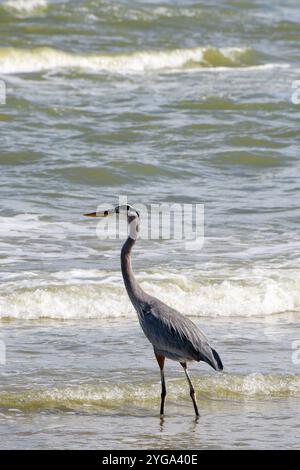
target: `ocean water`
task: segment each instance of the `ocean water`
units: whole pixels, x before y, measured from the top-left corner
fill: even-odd
[[[6,102],[0,105],[0,352],[0,448],[162,448],[195,449],[218,448],[299,448],[300,362],[300,334],[299,127],[300,105],[295,103],[295,81],[299,79],[300,9],[297,1],[194,1],[8,0],[0,2],[0,81],[6,88]],[[82,214],[96,209],[99,204],[114,204],[125,194],[131,204],[205,204],[205,241],[201,250],[186,250],[182,240],[139,240],[132,259],[137,278],[145,290],[183,312],[203,329],[223,359],[224,373],[217,374],[205,364],[190,365],[202,416],[196,423],[187,387],[180,365],[166,362],[167,396],[165,420],[159,418],[160,377],[151,346],[144,337],[124,289],[118,260],[122,240],[98,240],[95,220],[83,219]]]

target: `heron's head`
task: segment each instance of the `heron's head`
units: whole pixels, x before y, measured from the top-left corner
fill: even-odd
[[[137,237],[137,233],[139,230],[139,223],[140,215],[138,211],[132,206],[125,204],[124,205],[120,205],[110,209],[97,211],[95,212],[84,214],[85,216],[92,217],[102,217],[102,218],[111,216],[115,214],[122,216],[127,217],[127,222],[130,228],[130,237],[136,239]]]

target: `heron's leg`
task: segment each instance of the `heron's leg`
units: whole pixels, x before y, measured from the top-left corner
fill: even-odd
[[[161,383],[162,389],[161,394],[161,398],[160,415],[164,415],[164,406],[166,394],[166,390],[164,374],[164,367],[165,357],[161,355],[160,355],[155,352],[155,354],[158,364],[160,368],[161,378]]]
[[[187,370],[187,363],[185,362],[181,363],[180,363],[184,369],[186,377],[188,381],[190,389],[190,395],[192,399],[196,416],[198,417],[199,415],[198,408],[196,400],[196,396],[194,388]]]

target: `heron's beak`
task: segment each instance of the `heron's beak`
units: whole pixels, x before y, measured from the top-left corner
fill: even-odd
[[[114,211],[110,210],[105,210],[107,211],[102,211],[89,213],[83,214],[84,216],[91,217],[108,217],[106,216],[114,214]]]

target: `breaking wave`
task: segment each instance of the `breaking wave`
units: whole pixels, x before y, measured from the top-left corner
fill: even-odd
[[[78,69],[88,72],[131,73],[139,73],[155,71],[162,71],[204,69],[233,68],[240,67],[244,68],[255,67],[269,68],[279,66],[284,66],[284,64],[260,64],[260,58],[255,50],[247,48],[224,48],[202,47],[169,50],[132,52],[124,54],[75,54],[48,47],[40,47],[32,49],[23,49],[11,48],[0,48],[0,73],[5,74],[32,73],[32,72],[51,71],[66,69]]]
[[[146,292],[154,295],[185,314],[196,317],[266,317],[283,312],[300,311],[300,279],[292,273],[287,277],[272,278],[263,272],[253,280],[254,273],[249,272],[246,280],[204,281],[190,274],[165,272],[161,270],[159,273],[144,273],[137,276]],[[31,286],[3,288],[0,297],[0,318],[29,319],[49,318],[59,320],[125,318],[135,315],[134,311],[125,292],[121,275],[115,272],[101,272],[85,270],[78,270],[73,272],[62,272],[51,275],[51,280],[39,280],[33,281]]]
[[[105,383],[97,385],[80,385],[48,389],[29,390],[25,389],[11,392],[5,391],[0,392],[0,407],[27,410],[51,408],[62,409],[83,409],[102,407],[118,407],[127,402],[134,405],[146,405],[152,402],[159,402],[160,392],[160,383],[149,382],[132,385],[116,385]],[[265,399],[276,399],[300,396],[300,375],[277,375],[253,373],[245,376],[220,374],[216,375],[204,375],[193,380],[199,398],[232,400]],[[186,383],[184,379],[169,380],[168,395],[169,400],[189,400]]]
[[[14,13],[29,14],[42,11],[46,9],[48,5],[46,1],[47,0],[8,0],[2,4],[3,8],[8,11]]]

